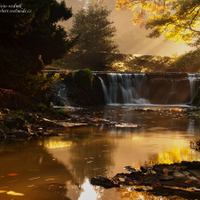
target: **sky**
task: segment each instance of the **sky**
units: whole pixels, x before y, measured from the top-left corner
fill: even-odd
[[[137,25],[133,25],[132,20],[133,16],[133,12],[126,9],[116,10],[116,0],[98,0],[103,1],[104,5],[106,5],[108,9],[112,11],[110,15],[110,20],[114,22],[113,24],[117,30],[116,35],[114,39],[119,46],[119,51],[122,53],[133,54],[137,54],[156,55],[167,56],[178,55],[183,54],[191,50],[186,44],[180,43],[176,44],[173,40],[165,41],[164,35],[156,39],[147,38],[148,32],[145,28],[141,28]],[[88,3],[93,0],[65,0],[67,7],[72,7],[72,11],[74,15],[79,9],[86,7]],[[72,19],[61,23],[67,30],[71,28],[72,24]]]

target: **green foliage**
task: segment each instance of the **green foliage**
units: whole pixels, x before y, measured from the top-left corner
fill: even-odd
[[[26,116],[25,117],[25,112],[21,110],[19,110],[12,112],[8,113],[6,117],[8,117],[13,120],[11,120],[12,122],[13,123],[9,125],[13,128],[20,128],[20,129],[24,127],[26,127],[27,123]]]
[[[89,4],[87,9],[82,9],[76,14],[74,16],[72,27],[70,34],[71,38],[77,38],[74,47],[74,53],[77,61],[84,66],[94,69],[98,70],[102,70],[111,65],[114,60],[113,53],[118,52],[118,47],[112,39],[116,32],[116,28],[112,25],[113,23],[108,18],[110,14],[106,7],[104,7],[98,4]]]
[[[23,120],[25,120],[25,114],[23,110],[19,110],[12,113],[12,114],[15,118],[19,118]]]
[[[53,108],[54,105],[53,102],[50,102],[50,106],[49,104],[50,108]]]
[[[67,110],[62,108],[60,108],[58,112],[60,112],[58,113],[64,116],[67,115]]]
[[[38,109],[42,111],[46,110],[47,108],[47,106],[45,104],[41,103],[38,104]]]
[[[192,99],[192,105],[199,106],[200,106],[200,87],[199,87],[194,95]]]
[[[86,68],[87,69],[81,70],[76,70],[73,74],[73,80],[76,85],[83,89],[91,89],[92,87],[93,80],[94,78],[93,74],[91,70]]]

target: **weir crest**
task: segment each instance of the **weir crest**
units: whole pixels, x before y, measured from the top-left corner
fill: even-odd
[[[101,81],[103,91],[106,104],[143,104],[141,105],[150,104],[185,104],[190,103],[195,92],[200,85],[200,73],[95,73]]]

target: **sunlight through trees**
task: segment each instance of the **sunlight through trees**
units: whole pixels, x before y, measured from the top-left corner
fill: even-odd
[[[198,46],[200,42],[200,32],[198,28],[199,27],[200,11],[200,1],[196,0],[189,0],[191,1],[185,0],[116,0],[117,5],[116,6],[117,10],[124,8],[135,11],[134,12],[133,24],[139,24],[142,28],[143,26],[147,29],[151,29],[153,31],[147,36],[151,38],[156,38],[163,34],[167,40],[172,39],[176,42],[186,42],[193,43],[193,45]]]

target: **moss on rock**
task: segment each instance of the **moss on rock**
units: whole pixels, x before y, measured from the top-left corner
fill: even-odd
[[[200,106],[200,87],[199,87],[196,92],[192,99],[192,105],[196,106]]]

